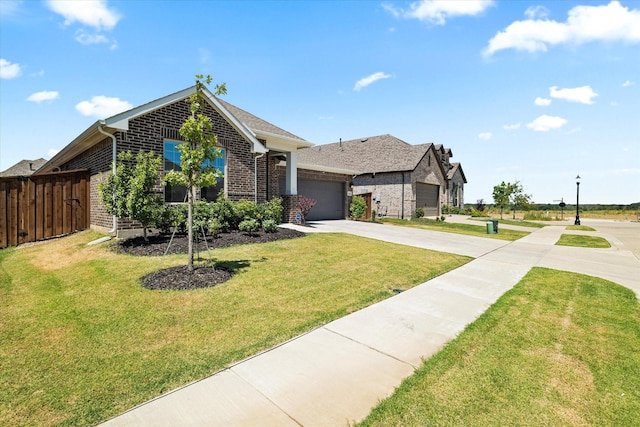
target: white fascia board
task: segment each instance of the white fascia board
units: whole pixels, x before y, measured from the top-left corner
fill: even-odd
[[[101,121],[96,121],[81,134],[70,143],[64,147],[40,168],[38,170],[34,175],[52,171],[63,164],[72,159],[77,155],[90,148],[105,137],[105,136],[99,133],[98,127],[104,123]]]
[[[322,172],[335,173],[349,175],[358,175],[362,173],[362,172],[351,169],[346,169],[344,168],[327,166],[312,164],[306,164],[298,162],[298,169],[302,169],[315,171]],[[284,166],[286,163],[286,161],[282,161],[278,163]]]
[[[188,98],[195,90],[195,86],[183,90],[166,96],[162,98],[155,100],[132,109],[115,115],[104,120],[104,125],[110,128],[125,131],[129,130],[129,121],[132,119],[170,104],[178,100]]]
[[[268,152],[268,150],[256,137],[252,130],[250,129],[241,122],[225,108],[209,90],[205,88],[204,92],[211,104],[229,121],[232,126],[252,144],[252,153],[258,153],[262,154]]]
[[[267,141],[267,148],[279,151],[289,152],[303,148],[314,146],[313,143],[303,140],[289,137],[268,132],[259,130],[256,130],[256,135],[261,138]]]

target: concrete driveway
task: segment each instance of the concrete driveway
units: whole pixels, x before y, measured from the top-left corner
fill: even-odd
[[[533,230],[531,234],[515,242],[510,242],[386,225],[347,221],[314,222],[311,227],[299,227],[308,232],[344,232],[382,240],[477,257],[470,263],[402,293],[333,322],[232,366],[218,373],[139,406],[103,424],[109,426],[345,426],[365,417],[380,400],[385,398],[426,359],[433,355],[479,316],[505,292],[515,285],[534,266],[543,266],[604,277],[630,287],[640,296],[640,262],[629,248],[634,245],[620,238],[622,233],[635,233],[638,228],[608,230],[615,247],[602,250],[553,246],[563,232],[565,227],[553,226]]]

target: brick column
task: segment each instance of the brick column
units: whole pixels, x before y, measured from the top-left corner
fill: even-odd
[[[296,223],[296,214],[300,214],[300,210],[298,206],[298,199],[302,196],[296,195],[282,195],[283,211],[283,221],[286,223]]]

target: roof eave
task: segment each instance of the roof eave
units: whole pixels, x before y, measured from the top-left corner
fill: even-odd
[[[254,130],[257,137],[265,140],[267,148],[271,150],[290,152],[291,151],[313,146],[314,144],[305,140],[293,138],[260,130]]]

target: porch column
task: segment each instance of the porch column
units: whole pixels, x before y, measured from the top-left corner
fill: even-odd
[[[286,154],[286,184],[285,195],[297,195],[297,151],[293,151]]]

